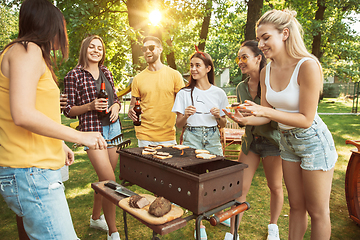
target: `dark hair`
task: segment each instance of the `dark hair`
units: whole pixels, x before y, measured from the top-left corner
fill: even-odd
[[[161,40],[158,38],[154,36],[146,36],[143,40],[143,44],[145,44],[145,42],[150,41],[155,41],[158,45],[158,47],[162,47]]]
[[[51,65],[52,63],[56,65],[56,56],[55,52],[51,57],[51,51],[55,51],[58,47],[61,51],[63,59],[68,57],[68,41],[65,20],[60,10],[47,0],[25,0],[20,7],[19,18],[19,31],[18,38],[7,45],[4,49],[16,43],[22,44],[27,51],[28,42],[32,42],[40,47],[45,63],[50,70],[55,81],[57,80]]]
[[[210,66],[211,68],[209,72],[207,74],[209,83],[213,85],[215,85],[215,79],[214,66],[213,61],[211,57],[208,53],[202,52],[195,52],[190,56],[190,60],[196,57],[197,58],[201,59],[204,63],[206,68],[207,67]],[[191,97],[192,105],[194,105],[193,100],[192,94],[195,86],[196,85],[196,81],[190,73],[190,78],[189,83],[183,88],[187,89],[191,89]]]
[[[258,42],[253,40],[248,40],[242,43],[240,48],[244,47],[248,47],[254,54],[255,58],[256,57],[259,55],[261,55],[261,59],[260,63],[259,72],[259,74],[264,67],[265,67],[267,62],[265,57],[263,53],[258,47]],[[257,93],[258,97],[261,97],[261,90],[260,83],[259,81],[258,89]]]
[[[92,35],[87,37],[82,41],[82,42],[80,50],[78,64],[85,68],[88,66],[88,61],[87,50],[92,40],[97,39],[102,43],[103,53],[102,59],[100,60],[98,64],[99,66],[103,64],[105,59],[105,45],[102,38],[100,36],[96,35]]]

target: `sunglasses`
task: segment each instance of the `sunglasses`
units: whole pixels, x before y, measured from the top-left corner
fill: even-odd
[[[235,59],[236,64],[239,64],[241,60],[242,63],[247,63],[248,57],[245,55],[240,56],[242,57],[237,56]]]
[[[153,45],[150,45],[148,46],[142,46],[141,49],[143,53],[144,51],[144,54],[147,50],[148,48],[149,50],[150,51],[152,52],[155,48],[157,46]]]

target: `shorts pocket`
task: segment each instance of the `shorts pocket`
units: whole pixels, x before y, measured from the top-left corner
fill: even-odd
[[[19,192],[15,175],[11,175],[9,176],[0,176],[0,192],[8,206],[11,210],[15,212],[18,216],[22,216],[23,212],[20,202],[19,196]]]
[[[294,138],[300,140],[308,140],[316,136],[317,134],[316,130],[312,127],[309,128],[301,130],[303,131],[298,131],[294,133],[293,134]]]
[[[331,151],[335,150],[335,146],[333,138],[331,132],[326,128],[327,129],[323,129],[322,132],[323,135],[326,140],[326,142],[328,145]]]

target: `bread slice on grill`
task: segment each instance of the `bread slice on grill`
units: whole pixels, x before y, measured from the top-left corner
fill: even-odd
[[[201,149],[196,149],[195,152],[196,154],[200,154],[205,153],[205,154],[209,154],[211,153],[207,150]]]
[[[147,149],[143,149],[142,152],[143,155],[151,155],[156,154],[157,151],[155,149],[149,148],[145,148]]]
[[[166,147],[172,147],[176,144],[166,143],[162,143],[164,144],[161,144],[159,145],[165,148]]]
[[[189,146],[183,145],[177,145],[173,146],[173,148],[181,150],[188,148],[189,148]]]
[[[202,154],[197,154],[196,156],[197,158],[206,159],[211,159],[216,157],[217,156],[212,154],[200,153]]]
[[[172,158],[173,156],[166,152],[157,152],[157,153],[153,155],[153,157],[159,159],[163,159]]]
[[[149,144],[151,145],[145,146],[145,149],[151,148],[154,149],[160,149],[163,147],[159,145],[155,145]]]

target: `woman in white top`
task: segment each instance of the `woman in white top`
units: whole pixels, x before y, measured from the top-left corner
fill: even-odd
[[[331,134],[317,113],[320,92],[322,91],[322,81],[323,75],[321,66],[317,58],[307,51],[301,35],[302,29],[295,17],[297,13],[286,9],[282,11],[278,10],[272,10],[265,13],[258,21],[256,31],[259,47],[265,55],[271,61],[266,68],[262,70],[260,78],[262,91],[261,106],[249,101],[239,107],[241,111],[250,112],[253,116],[244,118],[237,110],[234,115],[228,113],[226,114],[242,124],[257,125],[273,120],[279,123],[281,156],[283,160],[283,168],[284,178],[288,193],[290,207],[289,228],[289,239],[302,239],[307,229],[307,212],[311,218],[311,239],[329,239],[331,234],[331,228],[329,204],[334,167],[337,160],[337,154]]]
[[[189,84],[177,93],[172,112],[177,113],[176,126],[179,128],[185,128],[183,136],[183,144],[196,149],[204,149],[209,151],[210,153],[222,156],[223,154],[219,130],[217,126],[225,127],[226,123],[226,118],[224,113],[219,111],[228,105],[226,93],[220,88],[214,86],[214,67],[212,59],[210,55],[206,53],[198,51],[196,46],[196,51],[190,58],[190,70],[191,74]],[[201,224],[200,229],[200,234],[201,240],[207,240],[205,226]]]

